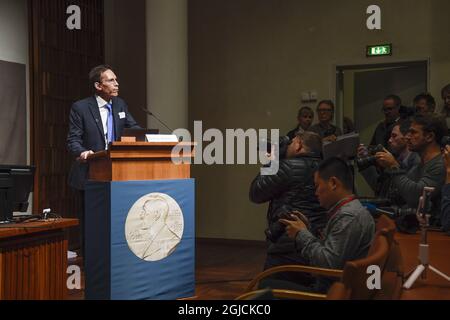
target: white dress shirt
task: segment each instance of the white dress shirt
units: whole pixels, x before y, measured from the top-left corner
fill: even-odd
[[[107,149],[108,145],[107,137],[108,131],[107,123],[109,112],[109,111],[106,105],[109,104],[104,99],[99,96],[96,96],[97,104],[98,104],[102,122],[103,128],[105,135],[105,149]],[[111,100],[109,103],[110,104],[112,104]]]

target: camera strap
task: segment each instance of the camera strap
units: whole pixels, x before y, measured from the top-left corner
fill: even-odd
[[[337,213],[342,207],[353,201],[357,199],[357,198],[354,194],[343,199],[339,202],[338,202],[334,208],[329,211],[328,215],[328,219],[331,220]]]

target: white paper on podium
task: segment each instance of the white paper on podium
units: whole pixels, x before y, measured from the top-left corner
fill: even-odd
[[[76,252],[68,251],[67,253],[68,259],[75,259],[77,257],[77,253]]]
[[[172,135],[154,134],[147,134],[146,137],[147,142],[179,142],[178,138],[176,135]]]

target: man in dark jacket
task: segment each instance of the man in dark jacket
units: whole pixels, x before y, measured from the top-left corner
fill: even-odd
[[[110,143],[116,141],[120,141],[122,134],[124,128],[140,128],[132,116],[129,112],[125,101],[118,97],[119,91],[119,84],[116,76],[111,67],[103,64],[92,69],[89,75],[90,85],[94,92],[92,96],[76,102],[72,106],[69,119],[69,130],[67,138],[67,147],[71,155],[76,159],[73,163],[69,176],[68,182],[71,187],[79,191],[83,204],[79,213],[81,231],[80,235],[81,249],[83,254],[84,238],[84,193],[85,185],[88,179],[89,167],[87,160],[89,156],[96,152],[107,149]]]
[[[258,175],[251,184],[250,191],[250,201],[260,204],[270,201],[267,215],[268,227],[266,234],[269,246],[265,265],[265,269],[280,265],[293,264],[304,264],[305,262],[296,254],[294,241],[288,237],[284,231],[284,227],[279,221],[284,215],[298,210],[306,216],[310,224],[310,231],[315,235],[319,235],[326,222],[326,216],[315,195],[314,174],[321,160],[322,141],[319,135],[311,132],[300,133],[291,141],[284,158],[280,159],[279,169],[276,175],[268,176]],[[291,275],[285,274],[280,278],[297,281]]]
[[[124,128],[140,128],[132,116],[129,112],[125,101],[118,97],[119,91],[119,84],[116,76],[110,67],[106,65],[100,65],[91,70],[89,77],[90,84],[95,91],[94,95],[85,99],[75,102],[72,106],[69,121],[69,130],[67,138],[67,147],[72,156],[78,160],[73,163],[69,177],[69,185],[75,189],[83,191],[88,177],[88,165],[86,161],[90,154],[107,149],[109,142],[120,141]]]
[[[384,99],[383,104],[382,110],[386,119],[383,122],[379,123],[374,133],[370,144],[375,146],[380,144],[387,148],[388,148],[388,141],[391,135],[392,130],[395,125],[400,119],[400,108],[402,103],[401,98],[395,95],[389,95]]]

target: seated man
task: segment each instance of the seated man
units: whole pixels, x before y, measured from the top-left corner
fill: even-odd
[[[328,210],[328,222],[322,239],[315,236],[308,230],[306,226],[297,216],[292,215],[290,220],[284,219],[280,220],[286,227],[286,232],[291,239],[295,239],[296,246],[298,253],[310,266],[333,269],[343,269],[346,262],[366,257],[374,237],[375,231],[375,223],[372,217],[352,193],[353,181],[353,174],[346,162],[338,158],[330,158],[320,164],[319,168],[315,175],[316,194],[321,205]],[[326,292],[331,284],[332,280],[320,278],[310,288],[296,287],[300,289],[318,292]],[[279,282],[267,284],[273,287],[285,287],[286,283]],[[293,285],[288,286],[292,289],[297,289]]]
[[[321,138],[313,132],[298,133],[289,146],[284,159],[280,159],[279,170],[276,175],[268,176],[258,175],[251,184],[249,195],[251,201],[260,204],[270,201],[267,216],[268,227],[266,234],[269,246],[265,265],[265,269],[281,265],[292,264],[302,264],[305,262],[296,256],[294,242],[285,234],[283,225],[279,223],[280,217],[295,210],[300,211],[310,220],[312,234],[318,234],[326,223],[326,218],[315,195],[314,180],[314,172],[318,167],[321,160],[320,156],[322,148]]]
[[[291,140],[294,139],[297,133],[302,133],[306,131],[308,131],[311,126],[314,119],[314,113],[312,109],[308,107],[302,107],[299,111],[297,116],[298,126],[294,129],[290,131],[287,135]]]
[[[440,218],[441,189],[445,183],[446,172],[440,146],[442,139],[446,134],[448,130],[446,124],[441,117],[433,116],[419,116],[414,117],[411,126],[407,135],[408,147],[410,151],[417,152],[420,157],[421,161],[418,166],[413,167],[408,173],[404,170],[394,156],[388,152],[381,152],[376,154],[378,165],[385,169],[384,172],[390,176],[391,190],[403,199],[407,208],[417,208],[424,187],[433,187],[436,189],[431,198],[433,215],[430,223],[438,226]]]
[[[396,124],[393,128],[389,142],[389,149],[395,157],[401,168],[408,172],[414,167],[420,163],[420,156],[416,153],[408,150],[406,136],[412,123],[407,119]],[[371,166],[367,168],[359,168],[361,174],[375,193],[376,197],[390,199],[395,205],[401,205],[405,203],[398,203],[389,189],[390,184],[389,181],[389,176],[385,175],[382,168],[375,166]],[[363,158],[368,156],[367,147],[361,145],[358,149],[358,157]]]
[[[444,155],[446,170],[446,183],[442,190],[442,200],[441,217],[441,221],[442,229],[450,235],[450,146],[446,146],[445,150]]]

